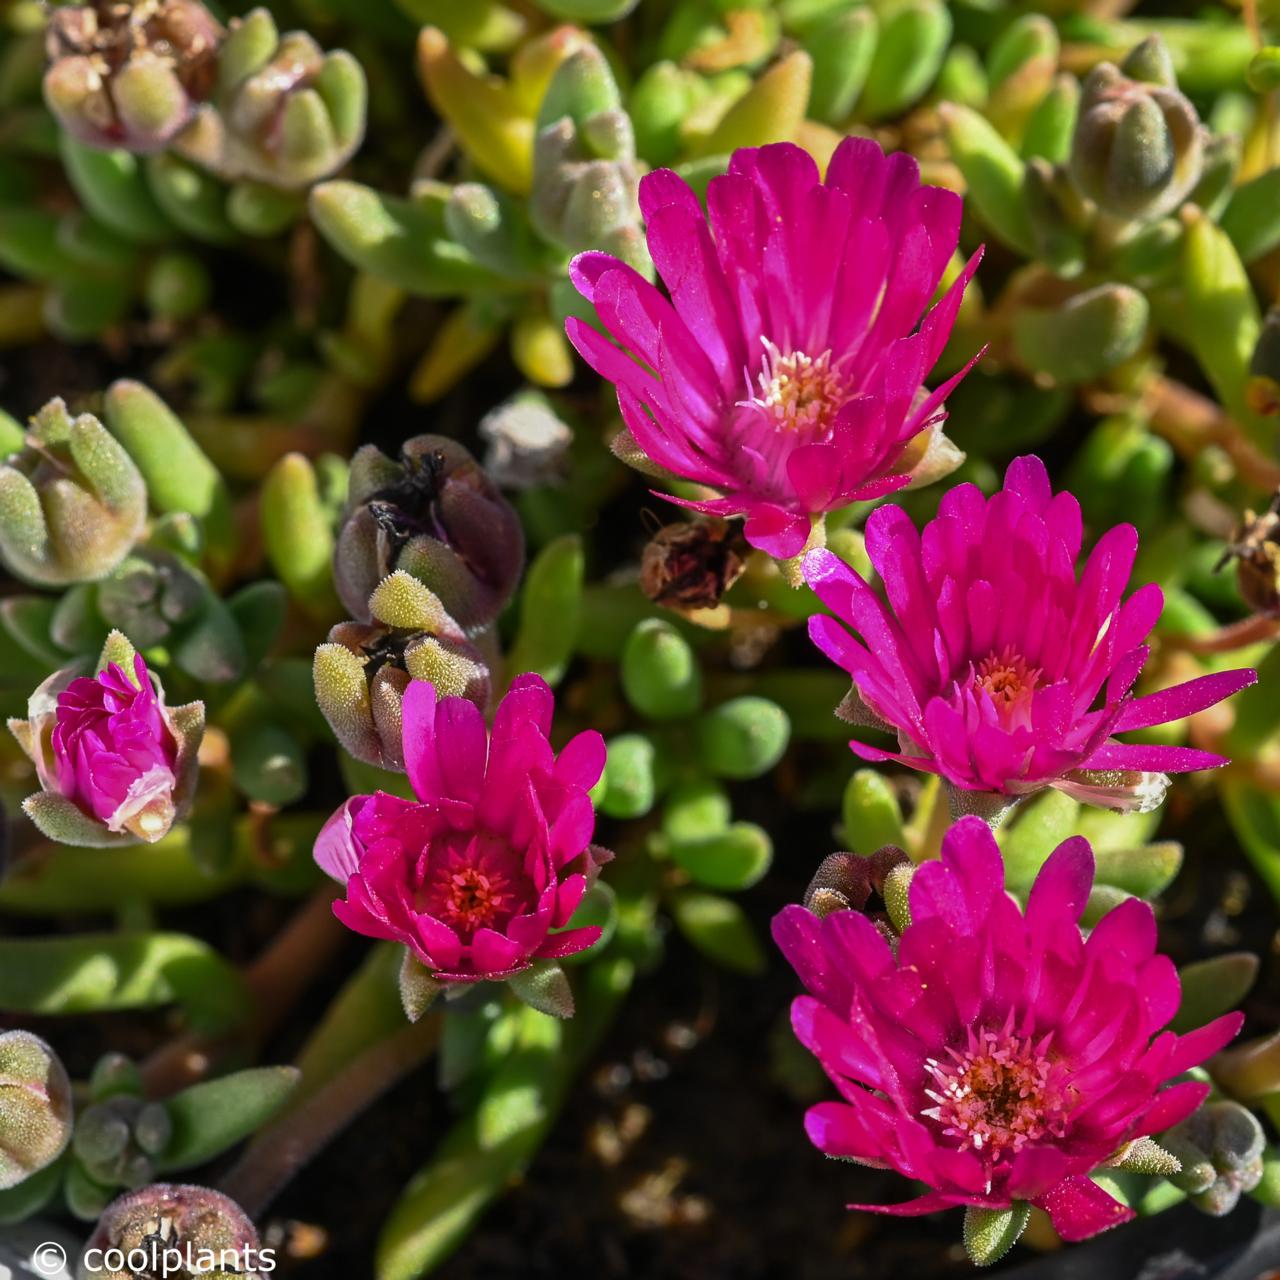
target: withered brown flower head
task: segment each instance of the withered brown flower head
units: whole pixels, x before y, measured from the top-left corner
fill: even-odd
[[[744,570],[747,545],[738,524],[714,519],[697,519],[670,524],[661,528],[645,547],[641,564],[641,587],[650,600],[664,607],[683,612],[715,607]]]
[[[1240,592],[1246,603],[1256,613],[1271,617],[1280,617],[1280,490],[1276,491],[1268,508],[1260,514],[1247,510],[1241,525],[1233,535],[1216,567],[1220,569],[1234,559]]]

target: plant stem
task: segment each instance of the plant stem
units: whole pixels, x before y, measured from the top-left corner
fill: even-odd
[[[1246,436],[1240,427],[1217,404],[1184,385],[1169,378],[1160,377],[1153,379],[1147,393],[1153,428],[1168,440],[1185,459],[1192,460],[1208,445],[1217,445],[1228,454],[1242,479],[1260,489],[1271,491],[1280,488],[1280,465],[1260,451]]]
[[[325,962],[334,954],[347,935],[332,915],[331,906],[337,887],[326,885],[311,896],[267,949],[247,968],[245,979],[254,1003],[254,1016],[248,1024],[216,1038],[188,1033],[164,1046],[144,1062],[142,1069],[145,1092],[152,1097],[164,1097],[211,1074],[218,1063],[247,1045],[266,1039]]]
[[[1168,645],[1191,653],[1203,655],[1232,652],[1246,646],[1269,641],[1280,635],[1280,618],[1274,618],[1263,615],[1254,615],[1205,634],[1169,637],[1165,641]]]
[[[431,1011],[416,1024],[408,1024],[365,1051],[297,1108],[258,1135],[259,1139],[222,1182],[222,1190],[245,1209],[251,1217],[258,1217],[289,1181],[339,1133],[394,1084],[432,1055],[439,1041],[441,1023],[439,1014]]]

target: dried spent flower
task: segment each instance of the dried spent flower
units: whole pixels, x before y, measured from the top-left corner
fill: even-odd
[[[640,585],[646,596],[656,604],[681,612],[715,608],[725,593],[745,571],[748,548],[739,524],[708,518],[674,522],[660,528],[645,546],[641,560]]]
[[[1276,492],[1267,509],[1260,514],[1247,509],[1241,525],[1233,534],[1217,566],[1221,568],[1234,560],[1240,593],[1246,603],[1255,613],[1270,617],[1280,617],[1280,491]]]

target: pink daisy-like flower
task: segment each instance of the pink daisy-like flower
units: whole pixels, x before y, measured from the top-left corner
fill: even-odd
[[[909,1217],[961,1205],[996,1210],[1024,1200],[1046,1209],[1064,1239],[1080,1240],[1134,1216],[1087,1177],[1138,1138],[1161,1132],[1189,1117],[1210,1091],[1202,1082],[1167,1083],[1217,1052],[1238,1033],[1243,1015],[1231,1013],[1183,1036],[1163,1030],[1180,1004],[1180,985],[1172,961],[1156,952],[1156,927],[1151,907],[1131,898],[1109,912],[1085,940],[1078,925],[1092,884],[1094,865],[1089,843],[1078,837],[1062,843],[1043,865],[1023,912],[1004,890],[1003,861],[986,823],[971,816],[956,823],[944,838],[941,859],[918,867],[908,890],[911,920],[894,949],[870,918],[848,909],[819,918],[800,906],[788,906],[774,919],[774,938],[810,993],[793,1002],[792,1023],[799,1040],[817,1057],[844,1100],[817,1104],[805,1116],[808,1136],[826,1154],[900,1172],[929,1186],[929,1192],[904,1204],[849,1207]]]
[[[933,309],[925,312],[958,245],[962,201],[951,191],[920,184],[917,161],[902,153],[887,156],[870,139],[846,138],[834,153],[823,182],[809,154],[787,142],[738,152],[707,192],[707,218],[690,186],[667,169],[650,173],[639,184],[648,246],[669,298],[622,261],[600,252],[582,253],[571,265],[571,278],[621,348],[578,319],[568,320],[568,337],[594,370],[615,384],[626,430],[614,447],[628,462],[719,491],[720,497],[682,504],[719,516],[745,515],[747,541],[780,559],[798,555],[819,526],[823,513],[946,474],[963,457],[939,432],[945,398],[963,372],[928,394],[922,385],[941,353],[980,255],[975,255]]]
[[[587,793],[602,773],[606,753],[602,737],[592,730],[575,736],[557,756],[548,742],[555,698],[541,677],[526,675],[517,678],[497,709],[491,733],[473,702],[461,697],[438,699],[430,682],[411,681],[403,701],[403,748],[408,776],[419,801],[415,803],[383,793],[352,797],[331,817],[316,842],[315,857],[322,870],[346,886],[346,900],[334,903],[335,915],[354,932],[405,944],[440,983],[509,978],[537,959],[562,958],[587,948],[601,936],[599,927],[565,928],[608,853],[591,843],[595,813]]]
[[[1137,550],[1137,533],[1129,524],[1112,528],[1099,539],[1079,576],[1075,570],[1083,536],[1079,504],[1068,491],[1053,495],[1044,464],[1036,457],[1022,457],[1008,467],[1004,488],[988,499],[969,483],[947,492],[936,517],[918,532],[903,510],[890,504],[873,512],[866,525],[866,550],[884,585],[884,599],[845,563],[826,551],[814,551],[804,560],[805,579],[834,615],[810,618],[810,636],[822,651],[851,675],[854,690],[842,713],[897,734],[897,753],[851,741],[853,752],[870,761],[889,761],[938,774],[956,789],[1017,798],[1051,785],[1084,801],[1120,809],[1150,809],[1161,803],[1170,773],[1219,766],[1227,759],[1195,748],[1119,743],[1113,735],[1180,719],[1214,704],[1257,680],[1252,669],[1213,673],[1141,698],[1131,692],[1150,651],[1144,641],[1161,614],[1163,598],[1158,585],[1143,586],[1122,602]]]

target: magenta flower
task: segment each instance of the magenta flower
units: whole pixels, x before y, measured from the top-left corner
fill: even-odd
[[[814,160],[799,147],[783,143],[735,152],[727,174],[710,180],[707,221],[691,188],[668,169],[650,173],[639,184],[649,250],[671,300],[624,262],[600,252],[583,253],[570,264],[573,281],[622,350],[577,318],[567,321],[570,340],[595,371],[615,384],[626,431],[615,447],[629,462],[720,491],[715,499],[674,502],[720,516],[746,515],[747,541],[781,559],[800,553],[826,512],[947,473],[963,456],[940,435],[943,402],[964,372],[929,394],[921,386],[941,353],[980,255],[976,253],[936,306],[924,314],[958,245],[962,201],[950,191],[920,184],[917,162],[902,152],[887,157],[871,139],[846,138],[835,152],[823,183]]]
[[[42,791],[26,801],[23,808],[47,837],[69,843],[101,845],[158,840],[188,808],[194,789],[198,745],[203,733],[203,704],[167,708],[142,657],[120,638],[132,675],[117,661],[108,662],[95,677],[75,676],[73,671],[57,672],[32,695],[28,720],[10,720],[10,728],[35,764]]]
[[[810,635],[820,649],[853,677],[847,716],[897,733],[898,753],[851,741],[855,754],[939,774],[956,789],[1018,797],[1051,785],[1084,801],[1121,809],[1151,809],[1160,803],[1168,781],[1164,773],[1220,766],[1226,758],[1193,748],[1120,743],[1113,735],[1177,720],[1214,704],[1257,680],[1251,669],[1210,674],[1142,698],[1131,694],[1149,652],[1145,639],[1162,612],[1160,587],[1148,584],[1121,602],[1137,551],[1137,534],[1131,525],[1116,526],[1101,536],[1078,577],[1075,568],[1083,537],[1079,504],[1070,493],[1053,494],[1041,460],[1025,456],[1010,464],[1003,489],[987,500],[971,483],[956,487],[943,497],[937,517],[918,532],[902,510],[890,504],[873,512],[866,525],[866,550],[885,587],[884,600],[841,560],[822,550],[805,557],[804,575],[823,603],[861,638],[855,638],[830,615],[810,618]]]
[[[595,814],[588,794],[606,763],[603,739],[594,730],[578,734],[556,756],[548,741],[554,708],[553,694],[541,678],[526,674],[516,679],[500,704],[489,734],[477,706],[461,696],[438,699],[430,682],[411,681],[403,699],[403,745],[407,772],[418,803],[381,793],[350,798],[329,820],[316,843],[315,857],[322,870],[346,886],[346,899],[333,904],[336,916],[356,933],[403,943],[441,983],[509,978],[537,959],[555,959],[579,952],[599,939],[599,927],[565,928],[600,867],[611,855],[591,843]]]
[[[908,1217],[960,1205],[997,1209],[1025,1200],[1046,1209],[1063,1238],[1080,1240],[1134,1216],[1087,1177],[1137,1138],[1161,1132],[1190,1116],[1210,1090],[1206,1083],[1166,1083],[1219,1051],[1241,1028],[1242,1014],[1228,1014],[1184,1036],[1163,1030],[1181,1003],[1178,976],[1170,959],[1156,953],[1156,926],[1150,905],[1131,898],[1109,912],[1085,940],[1078,925],[1094,876],[1089,844],[1079,836],[1060,844],[1041,869],[1023,913],[1004,890],[1003,862],[986,823],[970,816],[955,823],[943,841],[941,860],[918,867],[908,890],[911,921],[894,949],[870,918],[848,909],[819,918],[799,906],[788,906],[774,919],[773,936],[809,992],[792,1003],[792,1027],[838,1087],[844,1101],[817,1104],[806,1115],[806,1133],[821,1151],[920,1179],[931,1190],[906,1204],[849,1206]]]

